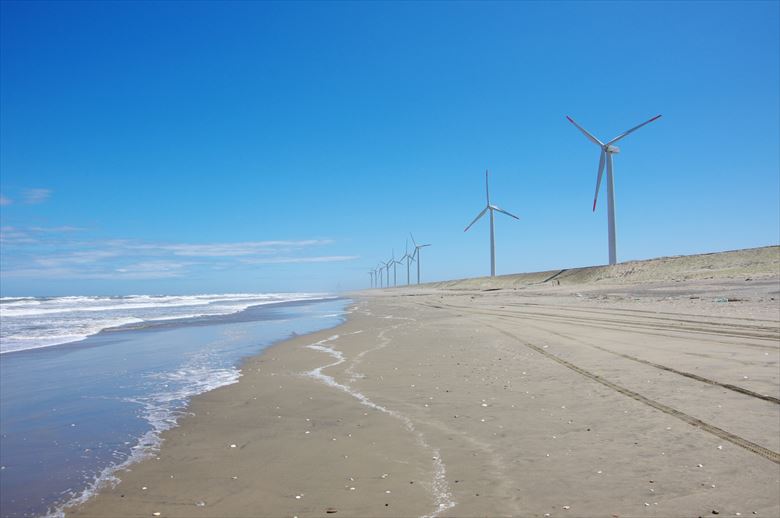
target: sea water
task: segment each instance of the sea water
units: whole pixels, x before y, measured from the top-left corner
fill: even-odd
[[[57,515],[64,504],[87,500],[101,485],[114,482],[115,471],[152,453],[159,445],[159,433],[174,426],[192,396],[239,381],[239,361],[284,338],[335,326],[342,321],[347,300],[319,294],[239,294],[184,297],[96,297],[6,298],[0,300],[0,491],[0,512],[3,517]]]

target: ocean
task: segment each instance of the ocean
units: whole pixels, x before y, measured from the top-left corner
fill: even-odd
[[[175,426],[192,396],[238,381],[240,360],[286,338],[335,326],[343,321],[347,300],[324,294],[293,293],[289,294],[227,294],[182,296],[64,297],[5,297],[0,300],[0,508],[2,517],[59,516],[63,505],[88,499],[101,485],[115,482],[114,472],[151,454],[159,447],[161,432]]]

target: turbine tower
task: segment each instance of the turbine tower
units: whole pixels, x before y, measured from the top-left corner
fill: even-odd
[[[616,254],[615,206],[614,201],[613,156],[620,152],[619,147],[612,145],[640,128],[660,118],[660,114],[647,121],[630,129],[606,143],[603,143],[583,128],[567,115],[567,119],[574,125],[592,142],[601,148],[596,187],[593,204],[593,211],[595,212],[596,204],[603,172],[606,162],[607,174],[608,222],[609,252],[609,265],[615,265],[617,261]]]
[[[464,230],[464,232],[468,231],[471,226],[479,220],[485,213],[489,211],[490,221],[490,266],[491,276],[495,276],[495,249],[494,226],[494,210],[516,219],[520,219],[518,217],[496,206],[491,204],[489,194],[488,172],[486,169],[486,197],[487,201],[486,206]]]
[[[417,284],[420,285],[420,267],[421,269],[420,260],[420,250],[425,247],[432,245],[430,244],[426,244],[418,245],[414,239],[414,238],[410,231],[410,235],[414,245],[415,249],[412,255],[412,260],[415,260],[416,256],[417,266]]]

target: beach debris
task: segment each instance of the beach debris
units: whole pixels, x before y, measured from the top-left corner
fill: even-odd
[[[295,499],[299,499],[298,500],[302,498],[303,495],[301,494],[299,495],[295,495]]]
[[[349,487],[349,490],[352,491],[356,490],[356,488],[354,487]]]
[[[153,512],[152,515],[155,516],[159,516],[162,514],[159,512]]]
[[[142,490],[144,491],[148,489],[147,486],[142,486],[141,489]]]
[[[698,469],[699,468],[701,468],[704,466],[701,464],[697,464]]]
[[[644,505],[645,506],[649,507],[650,505],[649,503],[645,502]]]
[[[713,515],[717,515],[721,513],[718,510],[714,509],[711,511]]]
[[[194,504],[198,507],[205,507],[206,505],[207,504],[203,501],[199,501]]]
[[[597,474],[601,474],[603,473],[602,470],[600,470],[596,471]]]
[[[310,434],[310,431],[308,430],[303,433],[307,434]]]
[[[237,448],[237,445],[235,444],[230,444],[230,448]]]
[[[390,494],[392,492],[390,490],[386,490],[385,492],[386,494]]]
[[[336,509],[332,507],[328,507],[326,510],[326,513],[329,514],[337,513],[337,511]]]
[[[570,509],[570,506],[566,505],[561,507],[563,508],[561,509],[568,510]]]
[[[236,480],[240,477],[236,476],[231,476],[232,481],[233,480]]]
[[[382,480],[383,479],[387,479],[385,478],[389,477],[389,474],[385,473],[381,475]]]

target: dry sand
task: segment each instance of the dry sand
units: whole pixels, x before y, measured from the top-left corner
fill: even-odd
[[[606,267],[462,281],[357,294],[347,322],[339,328],[289,340],[244,363],[241,382],[197,397],[181,426],[166,433],[160,454],[120,474],[121,483],[67,514],[71,516],[395,516],[687,516],[780,516],[780,248],[773,247],[715,255],[664,259]]]

